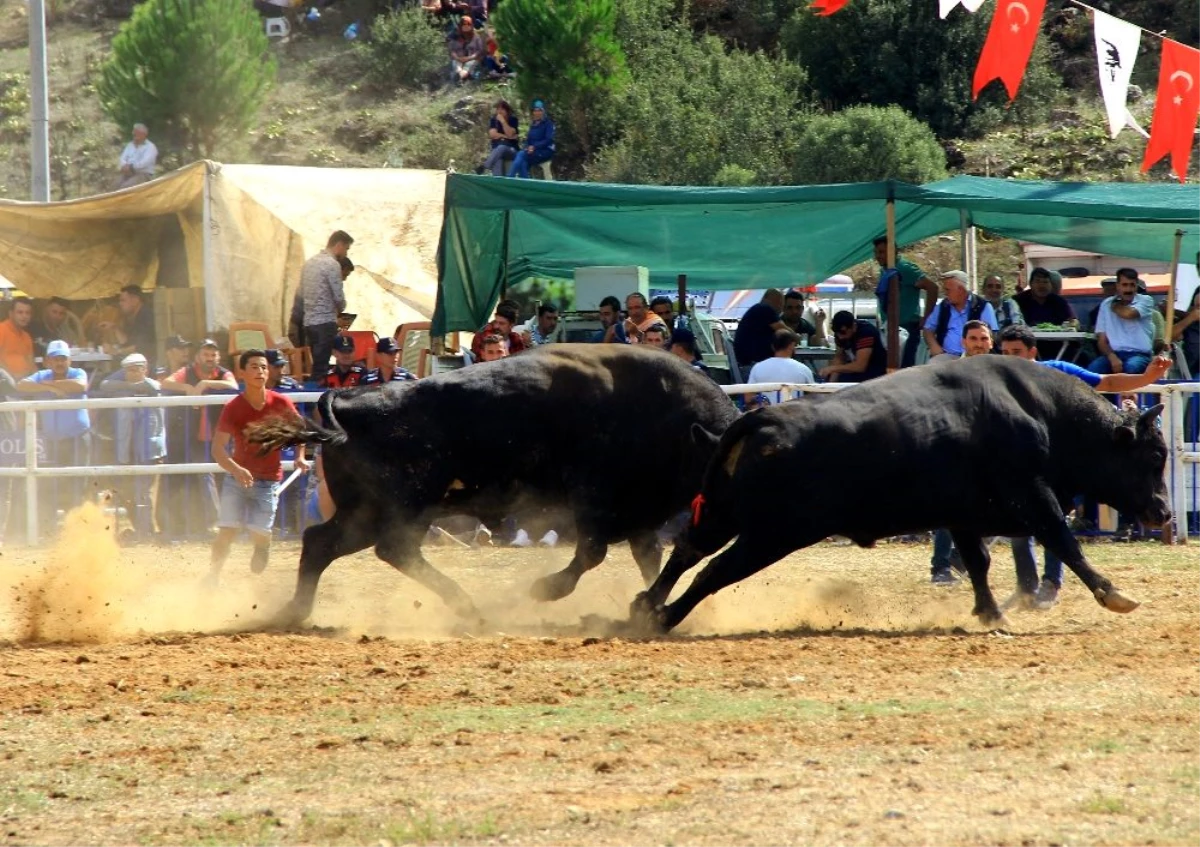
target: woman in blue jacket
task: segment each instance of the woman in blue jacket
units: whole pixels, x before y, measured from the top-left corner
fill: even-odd
[[[531,107],[532,122],[528,130],[524,146],[517,152],[509,172],[510,177],[529,178],[530,167],[537,166],[552,159],[555,153],[555,126],[552,120],[546,115],[543,100],[534,100]]]

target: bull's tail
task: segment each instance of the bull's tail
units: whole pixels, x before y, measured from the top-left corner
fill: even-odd
[[[700,492],[691,503],[691,521],[693,526],[698,526],[708,510],[715,509],[719,514],[731,508],[733,493],[732,478],[743,450],[746,439],[762,426],[762,415],[757,412],[751,412],[740,417],[725,431],[707,467]]]
[[[317,408],[322,420],[326,425],[321,425],[310,419],[299,417],[272,417],[250,424],[246,430],[246,438],[251,443],[258,444],[264,453],[290,446],[302,444],[341,444],[347,440],[346,434],[337,422],[332,409],[333,392],[326,392],[318,399]]]

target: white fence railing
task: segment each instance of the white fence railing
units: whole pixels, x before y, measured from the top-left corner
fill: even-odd
[[[35,546],[39,535],[39,515],[38,480],[49,478],[83,478],[206,474],[223,472],[217,463],[85,465],[46,467],[38,462],[38,412],[60,412],[84,409],[88,411],[159,408],[183,408],[196,409],[209,406],[223,406],[237,395],[232,394],[131,397],[13,401],[0,404],[0,412],[24,413],[24,464],[14,466],[0,466],[0,479],[15,478],[25,479],[26,543]],[[315,402],[323,392],[290,392],[287,397],[296,403]],[[295,463],[284,462],[285,470],[291,471]]]
[[[92,411],[106,410],[222,406],[234,398],[233,394],[216,395],[139,397],[16,401],[0,403],[0,412],[24,413],[24,462],[13,466],[0,466],[0,479],[25,479],[26,523],[27,544],[36,544],[38,540],[38,483],[39,479],[187,475],[220,473],[220,467],[214,462],[159,464],[83,465],[49,467],[39,463],[38,450],[29,448],[38,444],[38,412],[60,412],[81,409]],[[1194,438],[1188,439],[1186,411],[1189,399],[1200,391],[1200,382],[1149,385],[1137,393],[1160,395],[1165,406],[1164,433],[1169,449],[1169,457],[1164,476],[1170,493],[1175,523],[1175,539],[1185,539],[1188,531],[1188,516],[1200,509],[1200,446]],[[722,386],[723,391],[732,397],[750,394],[776,394],[776,402],[793,399],[804,393],[832,393],[851,386],[847,384],[799,385],[780,383],[757,383]],[[316,402],[322,392],[294,392],[287,395],[297,404]],[[284,469],[290,471],[294,464],[287,462]],[[1193,434],[1198,424],[1190,422]]]

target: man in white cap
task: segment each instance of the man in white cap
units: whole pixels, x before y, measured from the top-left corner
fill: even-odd
[[[115,440],[117,464],[132,465],[161,464],[166,454],[165,408],[160,407],[115,409]],[[149,377],[148,359],[142,353],[130,353],[121,362],[122,370],[106,378],[95,390],[98,396],[157,396],[161,389],[160,383]],[[133,482],[122,487],[122,495],[131,516],[136,535],[144,540],[153,534],[152,504],[150,495],[153,479],[150,475],[124,478]]]
[[[44,446],[46,466],[85,466],[90,464],[90,420],[86,409],[44,412],[38,415],[38,436]],[[18,383],[17,389],[20,393],[41,395],[40,399],[85,398],[89,380],[82,368],[71,367],[70,348],[66,341],[57,339],[48,343],[44,363],[49,366],[26,377]],[[43,490],[48,492],[43,517],[53,520],[56,510],[71,508],[78,505],[82,489],[79,480],[63,480],[59,485],[45,485]]]
[[[968,290],[968,277],[964,271],[953,270],[940,275],[945,297],[928,316],[923,325],[923,333],[931,360],[941,357],[957,358],[963,355],[963,329],[969,321],[982,321],[994,333],[998,332],[998,325],[993,307],[989,302]]]

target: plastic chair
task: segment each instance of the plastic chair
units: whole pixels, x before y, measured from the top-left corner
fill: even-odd
[[[298,381],[306,381],[312,370],[312,354],[310,346],[291,348],[281,351],[287,358],[290,375]]]
[[[1190,372],[1184,351],[1183,345],[1181,341],[1176,341],[1171,344],[1175,366],[1179,372],[1181,379],[1191,381],[1198,375],[1194,375]]]
[[[228,352],[232,356],[249,349],[272,349],[275,345],[267,324],[258,322],[235,322],[230,325],[229,332]]]
[[[431,322],[416,322],[399,325],[396,329],[394,338],[402,352],[401,366],[407,370],[419,376],[425,376],[422,367],[421,351],[430,349],[431,333]]]
[[[554,178],[551,167],[551,160],[548,160],[533,167],[533,170],[540,170],[542,177],[542,179],[548,181],[554,181]]]
[[[283,17],[276,17],[265,19],[265,31],[268,38],[274,37],[287,38],[290,34],[291,29],[289,21]]]
[[[375,354],[379,336],[374,331],[364,330],[357,331],[347,330],[339,333],[339,334],[353,339],[355,344],[355,360],[364,362],[366,368],[371,369],[375,367]]]

